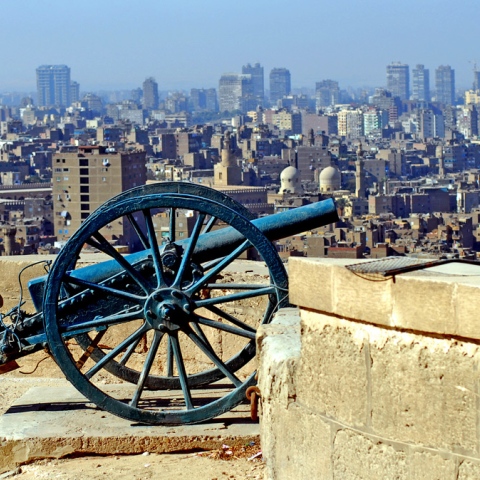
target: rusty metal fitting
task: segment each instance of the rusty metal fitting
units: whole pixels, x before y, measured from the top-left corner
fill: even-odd
[[[258,420],[258,403],[261,397],[260,389],[256,386],[249,386],[246,391],[246,397],[250,402],[250,410],[251,418],[254,422]]]

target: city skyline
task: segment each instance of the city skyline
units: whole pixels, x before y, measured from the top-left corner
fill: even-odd
[[[4,45],[0,75],[0,91],[35,91],[35,68],[44,64],[64,64],[70,66],[73,78],[80,83],[83,91],[138,88],[147,77],[155,77],[160,90],[218,87],[218,82],[223,73],[240,73],[243,64],[260,62],[266,74],[274,68],[286,68],[291,71],[292,88],[314,88],[315,82],[330,78],[339,82],[342,87],[382,86],[386,85],[385,66],[395,61],[411,65],[422,64],[433,72],[439,65],[451,65],[456,73],[456,83],[460,89],[472,86],[474,64],[480,57],[476,48],[480,34],[475,27],[476,13],[480,13],[480,4],[471,0],[459,0],[453,9],[446,0],[406,1],[399,3],[369,0],[359,3],[342,0],[335,2],[305,0],[292,9],[291,3],[284,0],[260,3],[247,0],[239,4],[208,0],[200,3],[190,0],[181,3],[144,0],[141,6],[123,0],[98,2],[86,0],[80,9],[56,0],[41,3],[29,1],[21,6],[11,0],[2,1],[2,17],[5,23],[0,33],[0,42]]]

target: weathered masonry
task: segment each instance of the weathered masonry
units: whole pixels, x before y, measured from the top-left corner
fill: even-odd
[[[454,264],[402,274],[384,281],[370,281],[349,271],[345,265],[356,261],[293,258],[289,260],[290,301],[300,309],[281,309],[272,324],[263,326],[257,337],[260,363],[259,386],[262,396],[262,445],[267,464],[267,478],[274,479],[437,479],[480,479],[480,345],[480,321],[480,266]]]

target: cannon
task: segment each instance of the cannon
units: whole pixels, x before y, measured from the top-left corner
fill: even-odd
[[[149,424],[175,425],[197,423],[219,416],[244,401],[246,390],[255,384],[255,375],[250,364],[255,355],[255,335],[259,324],[269,322],[277,309],[288,305],[288,277],[272,241],[335,222],[338,218],[334,202],[330,199],[257,219],[243,206],[220,192],[203,186],[184,182],[166,182],[133,188],[109,200],[89,216],[61,249],[48,274],[29,283],[29,291],[37,313],[26,315],[19,306],[0,318],[0,371],[6,371],[18,358],[46,347],[69,381],[89,400],[98,407],[130,421]],[[269,281],[261,283],[226,282],[225,275],[233,261],[247,254],[264,261]],[[123,255],[111,244],[108,226],[119,221],[134,240],[130,253]],[[105,253],[109,260],[82,268],[77,265],[80,255],[86,247]],[[178,214],[187,211],[192,225],[188,239],[179,228]],[[166,219],[167,227],[158,228],[160,217]]]

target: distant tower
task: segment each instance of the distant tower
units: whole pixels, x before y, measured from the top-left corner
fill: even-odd
[[[263,106],[264,100],[264,69],[259,63],[253,64],[255,65],[248,64],[242,67],[242,74],[246,74],[251,75],[252,81],[252,85],[253,95],[256,100],[259,106]]]
[[[219,88],[218,92],[219,98],[219,107],[221,112],[227,111],[230,112],[237,110],[245,111],[245,107],[253,106],[252,105],[253,94],[252,93],[253,89],[252,76],[249,74],[224,73],[221,77],[219,83]]]
[[[409,85],[409,67],[407,64],[403,64],[399,62],[394,62],[387,66],[387,90],[391,92],[393,96],[400,97],[401,100],[407,100],[410,98]]]
[[[241,167],[238,166],[236,162],[234,153],[232,152],[230,132],[226,132],[223,143],[223,147],[221,153],[221,162],[216,164],[214,167],[214,185],[219,186],[240,185],[242,181]]]
[[[59,106],[68,107],[71,103],[71,89],[70,68],[65,65],[44,65],[36,68],[37,86],[37,102],[38,106]]]
[[[153,110],[157,109],[159,104],[158,85],[153,77],[151,77],[146,79],[143,83],[143,107],[148,110]]]
[[[355,163],[356,167],[355,173],[356,183],[356,190],[355,194],[357,198],[365,198],[365,178],[364,165],[362,145],[360,142],[357,151],[357,158]]]
[[[444,154],[443,145],[441,144],[436,146],[436,156],[438,159],[439,176],[442,178],[446,177],[445,176],[445,169]]]
[[[291,78],[290,71],[285,68],[275,68],[271,70],[269,79],[270,81],[270,101],[275,104],[278,100],[291,93]]]
[[[75,81],[71,81],[70,88],[71,97],[71,101],[72,103],[77,102],[80,100],[80,87],[79,83]]]
[[[454,105],[455,101],[455,71],[448,65],[444,66],[439,66],[435,71],[435,79],[436,97],[436,101],[446,105]]]
[[[477,67],[475,63],[473,74],[474,72],[473,91],[480,90],[480,71],[476,69],[478,68]]]
[[[430,102],[429,70],[424,68],[424,65],[418,64],[412,71],[412,99],[423,102]]]

